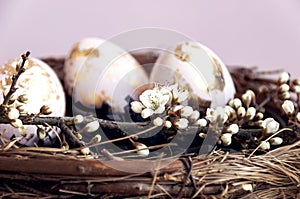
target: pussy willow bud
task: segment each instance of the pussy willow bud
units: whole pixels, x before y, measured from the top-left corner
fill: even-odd
[[[22,103],[26,103],[28,100],[28,98],[26,94],[21,94],[23,95],[18,96],[17,100]]]
[[[294,113],[295,109],[293,102],[290,100],[285,100],[283,104],[282,103],[282,108],[287,115],[290,115]]]
[[[98,134],[94,136],[91,141],[93,143],[100,143],[102,138],[101,139],[101,135],[99,134]]]
[[[239,118],[243,118],[246,114],[246,111],[244,107],[239,107],[237,111],[237,113]]]
[[[150,153],[150,152],[147,146],[144,144],[137,142],[136,142],[133,144],[134,146],[137,150],[137,151],[136,153],[141,156],[143,157],[147,157]]]
[[[87,126],[84,127],[84,131],[86,131],[88,133],[94,132],[98,130],[100,126],[99,122],[97,120],[92,122],[91,122],[85,125]]]
[[[288,84],[281,84],[278,89],[279,92],[288,92],[290,88]]]
[[[279,79],[278,80],[280,84],[287,83],[290,79],[290,74],[286,72],[282,72],[284,73],[281,73]]]
[[[88,155],[90,153],[90,149],[87,147],[81,149],[81,153],[84,155]]]
[[[73,119],[74,124],[80,124],[84,121],[84,117],[81,115],[76,115]]]
[[[270,148],[270,143],[266,141],[261,141],[260,146],[261,149],[264,150],[269,150]]]
[[[255,118],[256,113],[256,109],[254,107],[250,107],[247,109],[246,116],[249,120],[253,120],[254,116]]]
[[[230,125],[226,128],[226,132],[228,132],[232,134],[234,134],[238,133],[239,129],[239,126],[236,124],[232,124]]]
[[[274,137],[270,139],[270,144],[274,146],[279,145],[281,145],[283,143],[283,139],[280,137]]]
[[[168,129],[172,127],[172,123],[169,121],[165,121],[164,126]]]
[[[40,113],[44,115],[48,115],[52,113],[52,111],[49,106],[45,105],[43,105],[40,109]]]
[[[225,146],[229,146],[232,142],[232,134],[230,133],[224,133],[220,138],[222,142],[223,145]]]
[[[11,125],[16,128],[19,128],[23,126],[23,124],[21,120],[19,119],[15,119],[11,121]]]

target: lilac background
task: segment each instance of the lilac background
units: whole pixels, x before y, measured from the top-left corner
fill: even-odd
[[[10,58],[16,57],[29,48],[35,57],[65,55],[75,41],[88,36],[98,36],[104,38],[108,38],[125,31],[140,27],[159,27],[172,29],[183,33],[199,41],[215,51],[226,64],[241,64],[249,66],[257,65],[264,69],[271,69],[284,68],[295,76],[300,76],[299,64],[300,44],[300,0],[247,0],[243,1],[235,0],[219,1],[215,0],[205,1],[193,0],[185,1],[163,0],[146,1],[136,0],[83,1],[67,0],[63,1],[55,0],[29,0],[25,1],[11,0],[0,0],[0,64]]]

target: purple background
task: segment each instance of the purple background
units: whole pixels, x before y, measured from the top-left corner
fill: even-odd
[[[215,51],[226,64],[241,64],[249,66],[257,65],[262,69],[274,69],[283,68],[300,78],[299,62],[300,46],[300,0],[247,0],[243,1],[235,0],[219,1],[215,0],[205,1],[193,0],[185,1],[163,0],[145,1],[137,0],[81,1],[67,0],[63,1],[55,0],[29,0],[25,1],[11,0],[0,0],[0,63],[17,56],[26,50],[30,49],[34,57],[47,56],[56,56],[65,55],[75,41],[88,36],[98,36],[104,38],[108,38],[125,31],[141,27],[159,27],[172,29],[183,33],[206,45]]]

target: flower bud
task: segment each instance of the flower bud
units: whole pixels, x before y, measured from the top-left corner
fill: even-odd
[[[254,189],[252,184],[242,184],[242,188],[245,192],[246,191],[252,192],[253,190]]]
[[[290,74],[286,72],[282,72],[284,73],[281,73],[279,79],[278,80],[280,84],[287,83],[290,79]]]
[[[294,85],[292,89],[294,92],[298,94],[299,92],[300,94],[300,85]]]
[[[297,121],[300,123],[300,112],[298,112],[296,116]]]
[[[265,132],[265,133],[270,134],[272,134],[278,131],[279,129],[279,123],[272,118],[267,118],[262,122],[261,126],[264,128]]]
[[[15,108],[9,108],[8,111],[7,116],[10,120],[14,120],[18,118],[19,118],[20,114],[18,110]]]
[[[192,115],[193,113],[193,108],[190,106],[186,106],[181,109],[180,110],[180,115],[183,117],[188,117]]]
[[[145,157],[149,156],[150,152],[147,146],[144,144],[137,142],[136,143],[135,141],[134,146],[137,150],[137,151],[136,153],[141,156],[144,157]]]
[[[276,145],[281,145],[283,143],[283,139],[280,137],[274,137],[270,139],[270,144],[275,146]]]
[[[260,146],[261,149],[264,150],[269,150],[270,148],[270,143],[266,141],[261,141]]]
[[[102,135],[98,134],[94,136],[91,141],[93,143],[100,143],[101,141],[101,136]]]
[[[84,130],[88,133],[90,133],[98,130],[100,126],[99,122],[96,120],[87,124],[86,125],[84,128]]]
[[[290,88],[288,84],[281,84],[278,89],[279,92],[288,92]]]
[[[250,107],[247,109],[246,116],[249,120],[251,120],[255,117],[256,113],[256,109],[254,107]]]
[[[246,111],[244,107],[239,107],[237,111],[237,113],[239,118],[243,118],[246,114]]]
[[[168,129],[172,127],[172,123],[169,121],[165,121],[164,126]]]
[[[23,104],[20,105],[16,107],[18,110],[20,114],[20,115],[24,116],[28,114],[28,109],[27,105]]]
[[[143,117],[144,119],[150,117],[152,114],[153,116],[154,111],[152,109],[146,108],[141,112],[142,119]]]
[[[256,114],[254,119],[256,120],[260,120],[263,119],[264,116],[263,113],[259,112],[257,113]]]
[[[153,120],[153,124],[156,126],[162,126],[164,122],[162,118],[158,117]]]
[[[174,124],[176,128],[181,129],[186,129],[188,126],[189,121],[185,118],[181,118],[176,120],[175,120]]]
[[[229,101],[229,105],[235,109],[237,109],[242,106],[242,103],[240,99],[239,98],[235,98]]]
[[[221,138],[220,138],[222,142],[223,145],[225,146],[229,146],[232,142],[232,134],[230,133],[225,133],[223,134],[222,134]]]
[[[295,109],[293,102],[290,100],[285,100],[283,104],[282,103],[282,107],[284,111],[287,115],[290,115],[294,113]]]
[[[251,104],[252,98],[250,94],[246,93],[245,92],[242,96],[242,100],[246,107],[247,107]]]
[[[291,98],[291,96],[289,92],[284,92],[279,95],[280,99],[285,100],[287,100]]]
[[[19,128],[23,126],[23,124],[21,120],[19,119],[15,119],[11,121],[11,125],[16,128]]]
[[[81,149],[81,153],[84,155],[88,155],[90,153],[90,149],[87,147]]]
[[[293,82],[294,85],[300,85],[300,78],[296,78],[298,79],[294,79]]]
[[[197,121],[198,120],[200,116],[200,112],[198,110],[194,110],[193,112],[189,117],[190,120],[193,121]]]
[[[45,105],[43,105],[40,109],[40,113],[44,115],[48,115],[52,113],[52,111],[49,106]]]
[[[17,100],[22,103],[26,103],[28,100],[28,96],[25,94],[21,94],[23,95],[18,96]]]
[[[136,113],[141,113],[144,108],[145,108],[143,104],[141,102],[137,101],[134,101],[130,103],[132,111]]]
[[[83,122],[84,121],[84,117],[81,115],[76,115],[73,119],[74,124],[79,124]]]
[[[228,132],[232,134],[234,134],[238,133],[239,129],[239,126],[236,124],[232,124],[230,125],[226,128],[226,132]]]
[[[202,118],[196,121],[196,125],[199,125],[201,127],[206,127],[208,122],[207,121],[206,119]]]

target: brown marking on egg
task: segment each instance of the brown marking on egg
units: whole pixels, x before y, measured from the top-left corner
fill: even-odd
[[[100,56],[100,53],[98,49],[96,48],[91,48],[80,50],[79,47],[79,42],[78,42],[76,43],[75,43],[72,49],[68,58],[71,59],[77,59],[81,57],[88,57],[88,56],[92,58],[96,58]]]
[[[183,52],[182,50],[182,46],[185,44],[181,44],[177,45],[174,51],[174,53],[175,57],[176,57],[180,60],[184,62],[186,62],[190,61],[190,54],[186,52]]]
[[[215,67],[213,69],[213,74],[215,79],[214,84],[214,89],[217,89],[223,91],[225,86],[225,82],[223,74],[223,70],[222,67],[218,61],[215,57],[209,54],[209,56],[211,59]]]

